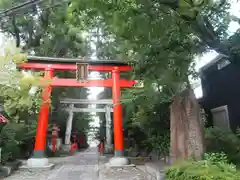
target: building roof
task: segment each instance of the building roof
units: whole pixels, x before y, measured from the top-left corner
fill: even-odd
[[[200,68],[199,72],[201,73],[209,68],[220,61],[221,59],[226,58],[227,58],[227,56],[222,54],[219,54],[218,56],[213,59],[208,63],[202,67]]]

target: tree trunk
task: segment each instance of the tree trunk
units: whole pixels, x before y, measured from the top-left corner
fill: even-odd
[[[173,102],[170,108],[171,110],[171,114],[170,118],[171,124],[171,142],[170,153],[171,161],[173,162],[177,160],[188,159],[186,158],[202,159],[204,152],[204,124],[202,121],[200,111],[200,107],[192,89],[185,89],[179,96],[175,97]]]

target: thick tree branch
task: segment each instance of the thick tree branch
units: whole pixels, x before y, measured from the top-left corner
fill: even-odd
[[[15,16],[13,16],[12,21],[13,30],[15,38],[16,38],[16,46],[19,47],[20,45],[20,31],[16,24],[16,20]]]
[[[209,21],[208,17],[201,17],[199,16],[196,20],[191,23],[191,25],[195,32],[198,33],[199,36],[204,43],[205,43],[214,50],[221,54],[223,54],[229,57],[230,57],[230,53],[228,48],[223,41],[222,43],[221,41],[217,34],[214,30],[214,28],[210,22]]]
[[[26,49],[28,49],[30,47],[36,47],[40,46],[40,43],[41,39],[46,31],[49,24],[49,20],[50,12],[49,10],[46,10],[42,12],[40,16],[40,27],[41,27],[34,35],[33,30],[34,27],[32,25],[32,28],[28,30],[29,37],[27,41],[27,45],[23,48]]]
[[[40,45],[40,41],[43,35],[46,31],[49,24],[49,18],[50,12],[51,11],[47,10],[42,12],[40,17],[41,21],[41,27],[42,29],[38,32],[37,32],[33,42],[32,46],[35,47]]]
[[[179,0],[159,0],[158,3],[169,7],[174,10],[176,10],[179,6]]]

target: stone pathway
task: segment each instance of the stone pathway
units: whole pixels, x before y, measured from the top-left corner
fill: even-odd
[[[103,169],[100,172],[99,180],[157,180],[154,177],[146,172],[140,170],[139,168],[135,167],[126,167],[124,168],[115,168]]]
[[[4,179],[9,180],[69,180],[97,180],[98,178],[98,157],[97,148],[91,148],[83,152],[77,153],[76,155],[66,158],[62,159],[63,161],[64,162],[59,162],[55,163],[56,165],[53,170],[36,171],[32,170],[20,170],[13,174],[13,175]],[[59,160],[61,160],[61,159],[60,157]]]
[[[97,148],[91,148],[83,152],[80,152],[73,156],[69,157],[50,159],[50,162],[55,164],[54,169],[50,170],[39,171],[29,170],[20,170],[15,172],[12,176],[5,178],[5,180],[155,180],[152,176],[143,170],[136,167],[114,168],[106,168],[105,164],[108,159],[101,160],[98,155]]]
[[[140,166],[132,167],[131,166],[125,167],[109,167],[105,164],[109,161],[109,157],[105,157],[100,157],[99,160],[99,180],[156,180],[156,178],[147,172],[145,168],[140,168]],[[140,165],[144,167],[146,166],[142,165]]]

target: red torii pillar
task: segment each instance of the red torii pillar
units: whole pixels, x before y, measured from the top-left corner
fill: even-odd
[[[113,121],[114,131],[114,145],[115,153],[114,151],[115,157],[123,157],[124,155],[124,145],[123,130],[122,111],[122,105],[120,101],[121,94],[120,83],[120,72],[117,67],[112,71],[112,77],[113,85],[112,90],[113,108],[113,117],[114,123]]]
[[[114,119],[113,124],[114,128],[114,154],[115,156],[109,160],[110,167],[111,166],[120,166],[129,164],[129,160],[128,159],[124,157],[124,141],[123,130],[122,111],[122,105],[120,101],[121,96],[120,77],[120,72],[117,66],[112,71],[112,83],[113,81],[112,89],[113,109],[113,115]]]
[[[49,84],[48,84],[43,88],[42,93],[42,104],[40,107],[38,122],[38,124],[36,134],[35,145],[33,155],[33,157],[29,159],[28,160],[27,164],[31,167],[40,167],[47,166],[48,164],[48,160],[49,159],[45,158],[45,151],[47,132],[48,124],[48,120],[50,105],[50,100],[52,88],[53,87]],[[48,68],[45,70],[44,79],[46,81],[48,81],[52,79],[54,75],[54,70],[50,68]]]

